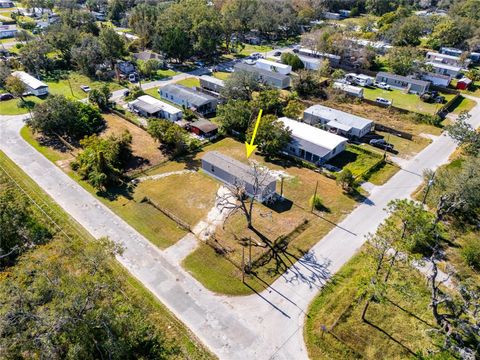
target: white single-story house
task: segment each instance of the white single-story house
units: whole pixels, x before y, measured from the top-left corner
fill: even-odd
[[[218,101],[215,97],[187,87],[177,84],[169,84],[158,89],[158,92],[162,98],[184,107],[192,109],[203,115],[213,113],[216,111]]]
[[[262,202],[271,198],[276,193],[276,179],[272,176],[262,176],[261,183],[256,185],[254,169],[250,166],[216,151],[208,151],[202,158],[202,169],[209,175],[217,179],[230,186],[235,186],[244,187],[246,193],[251,197],[255,197],[256,200]]]
[[[424,94],[429,88],[431,83],[428,81],[421,80],[395,74],[383,72],[379,72],[376,76],[376,82],[383,82],[389,85],[394,88],[407,91],[409,93]]]
[[[334,131],[339,135],[351,138],[361,138],[374,130],[374,121],[355,115],[321,105],[313,105],[305,110],[303,116],[303,121],[308,124],[313,125],[320,124],[324,125],[327,130]]]
[[[255,64],[256,67],[265,70],[275,72],[277,72],[281,74],[286,75],[290,74],[293,68],[289,65],[276,62],[264,59],[258,59]]]
[[[346,84],[342,82],[333,82],[333,88],[336,89],[344,91],[348,95],[360,98],[364,98],[364,89],[361,87]]]
[[[163,118],[172,121],[177,121],[182,119],[183,114],[181,110],[171,105],[157,99],[149,95],[143,95],[132,101],[128,103],[128,107],[135,112],[139,114],[144,117],[154,117]]]
[[[286,117],[278,118],[285,126],[291,130],[292,141],[286,146],[288,147],[284,150],[289,154],[315,164],[322,164],[334,157],[345,150],[347,139],[343,137],[304,123]]]
[[[0,8],[14,8],[15,6],[14,2],[10,0],[0,0]]]
[[[212,92],[219,93],[224,87],[224,81],[215,77],[207,75],[201,75],[199,79],[201,88]]]
[[[317,70],[320,68],[323,61],[322,59],[321,59],[299,55],[298,57],[302,62],[306,70]]]
[[[23,71],[14,71],[11,75],[16,77],[20,79],[24,83],[27,90],[26,93],[30,93],[36,96],[43,96],[48,94],[49,90],[48,85],[27,73]]]
[[[0,39],[3,38],[8,38],[15,37],[18,31],[16,25],[0,25]]]
[[[337,20],[341,19],[341,14],[339,13],[329,12],[326,12],[322,14],[325,19],[335,20]]]
[[[437,86],[448,87],[451,81],[451,77],[447,75],[445,75],[434,73],[426,73],[422,74],[422,80],[429,81],[434,85]]]
[[[362,74],[350,73],[349,73],[345,75],[345,79],[348,81],[363,87],[373,85],[375,79],[373,77]]]
[[[312,57],[322,59],[328,59],[331,65],[337,65],[340,63],[341,57],[337,55],[319,52],[314,50],[302,47],[298,50],[298,55],[309,57]]]
[[[241,62],[234,65],[235,71],[244,71],[255,74],[258,80],[259,81],[264,83],[270,86],[280,89],[284,89],[290,87],[291,80],[289,76],[280,73],[262,69],[254,66],[253,65],[249,65],[243,62]]]
[[[461,67],[447,64],[443,63],[431,62],[426,62],[426,65],[430,65],[431,66],[434,73],[439,74],[450,76],[450,77],[455,78],[459,75],[462,69]]]
[[[430,62],[436,63],[445,64],[457,67],[467,67],[471,63],[470,59],[463,60],[459,57],[461,56],[450,55],[442,53],[433,52],[429,51],[426,55],[426,59]]]

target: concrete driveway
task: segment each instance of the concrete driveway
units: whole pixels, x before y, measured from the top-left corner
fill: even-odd
[[[158,249],[79,185],[22,139],[19,134],[25,116],[0,116],[0,148],[78,222],[96,238],[107,236],[122,245],[126,251],[117,259],[182,321],[192,330],[209,349],[222,359],[307,359],[307,353],[303,338],[303,325],[308,305],[329,278],[345,264],[365,242],[365,235],[373,233],[386,216],[384,209],[388,202],[394,199],[407,197],[422,183],[422,172],[426,169],[434,169],[446,162],[456,147],[453,141],[445,135],[435,138],[429,146],[406,163],[404,167],[383,186],[373,188],[369,197],[320,241],[301,259],[273,284],[261,293],[244,297],[229,297],[217,295],[207,290],[176,263],[171,256],[165,256],[165,252]],[[480,108],[478,104],[472,111],[471,123],[477,128],[480,124]]]

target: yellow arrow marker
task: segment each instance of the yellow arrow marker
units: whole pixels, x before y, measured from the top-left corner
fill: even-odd
[[[254,129],[250,143],[246,142],[248,141],[245,142],[246,148],[246,152],[247,158],[249,158],[253,152],[257,147],[258,146],[253,144],[255,139],[258,128],[262,114],[262,109],[260,109],[255,125]]]

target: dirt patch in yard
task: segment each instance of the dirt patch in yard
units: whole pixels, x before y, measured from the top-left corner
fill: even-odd
[[[112,134],[119,135],[127,129],[132,135],[132,145],[133,159],[128,165],[127,170],[129,171],[147,168],[148,167],[154,166],[166,160],[165,157],[159,149],[159,145],[146,131],[116,115],[111,114],[103,115],[107,125],[106,129],[102,134],[102,136],[107,136]]]

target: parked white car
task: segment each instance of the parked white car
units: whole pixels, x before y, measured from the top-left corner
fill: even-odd
[[[374,85],[379,88],[382,89],[386,90],[390,90],[391,89],[390,85],[386,84],[388,83],[382,82],[375,82],[375,84]]]
[[[82,91],[86,92],[87,93],[91,91],[91,88],[89,86],[85,85],[81,85],[80,87]]]
[[[384,98],[378,97],[377,97],[375,101],[380,104],[388,106],[392,105],[392,102],[389,100]]]

